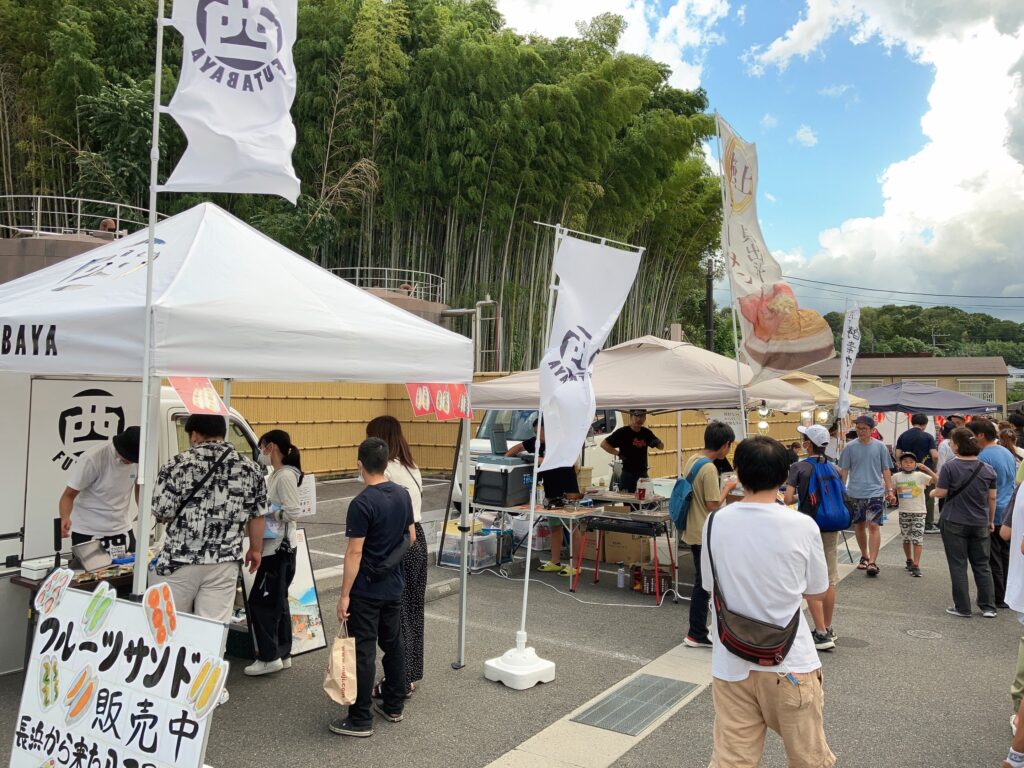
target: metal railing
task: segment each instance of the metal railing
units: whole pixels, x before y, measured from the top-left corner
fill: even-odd
[[[361,288],[368,289],[377,288],[402,293],[415,298],[447,305],[447,288],[445,280],[438,275],[421,271],[382,267],[341,267],[329,271]]]
[[[0,237],[32,237],[83,234],[111,237],[136,231],[148,226],[148,209],[114,202],[72,197],[44,195],[0,195]],[[101,224],[106,218],[114,222],[113,234],[101,228]],[[158,218],[166,218],[161,213]]]

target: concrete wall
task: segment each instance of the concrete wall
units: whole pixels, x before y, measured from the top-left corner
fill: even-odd
[[[4,283],[31,273],[105,244],[107,241],[85,235],[71,235],[58,237],[46,237],[6,238],[0,239],[0,283]]]

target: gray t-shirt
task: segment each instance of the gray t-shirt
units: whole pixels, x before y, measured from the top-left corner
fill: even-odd
[[[997,478],[995,470],[984,462],[954,458],[943,465],[936,488],[945,489],[951,493],[963,487],[953,498],[947,498],[942,507],[940,520],[971,526],[989,526],[989,505],[988,500],[989,490],[996,488]],[[975,477],[965,486],[971,476],[981,464]]]
[[[883,471],[894,467],[888,450],[880,440],[873,440],[866,444],[858,440],[848,443],[840,454],[838,465],[841,470],[848,470],[847,490],[850,497],[861,499],[883,496],[885,492]]]

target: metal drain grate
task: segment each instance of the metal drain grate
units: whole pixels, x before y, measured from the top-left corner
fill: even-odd
[[[668,710],[696,688],[695,684],[642,673],[605,697],[572,719],[572,721],[633,736],[638,735]]]

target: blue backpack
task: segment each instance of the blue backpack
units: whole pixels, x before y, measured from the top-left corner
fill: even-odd
[[[807,496],[803,501],[814,510],[814,519],[822,532],[831,532],[845,530],[853,522],[847,503],[847,494],[838,470],[828,461],[819,462],[815,456],[803,460],[811,464],[813,470],[808,483]]]
[[[686,476],[678,478],[673,488],[669,501],[669,513],[677,530],[681,531],[685,530],[688,513],[692,496],[693,484],[702,467],[706,464],[711,463],[710,459],[701,456],[694,464]]]

